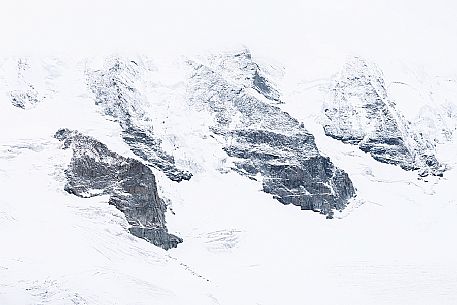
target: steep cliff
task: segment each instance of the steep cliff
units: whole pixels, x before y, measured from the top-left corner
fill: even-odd
[[[236,171],[253,179],[261,181],[265,192],[272,194],[277,200],[284,204],[294,204],[305,210],[315,210],[332,218],[333,210],[341,210],[346,206],[349,199],[356,194],[351,181],[346,173],[333,165],[329,158],[323,157],[319,152],[314,141],[314,137],[295,119],[275,105],[271,105],[269,94],[263,100],[252,95],[249,91],[250,86],[237,83],[240,74],[238,63],[241,57],[245,61],[252,60],[249,54],[236,54],[231,56],[234,62],[231,66],[234,71],[226,69],[224,74],[218,72],[218,66],[214,69],[201,63],[189,61],[191,70],[188,88],[189,102],[193,107],[210,112],[214,119],[211,129],[213,133],[223,139],[223,148],[234,161]],[[228,57],[223,57],[224,66],[228,67]],[[250,66],[257,66],[252,62]],[[265,84],[270,83],[265,79]]]
[[[106,60],[103,69],[99,70],[86,70],[88,86],[94,95],[95,102],[107,116],[112,118],[118,122],[123,130],[122,136],[133,152],[149,164],[164,172],[171,180],[179,182],[183,180],[189,180],[193,174],[176,167],[174,158],[161,148],[161,140],[154,135],[152,123],[145,110],[149,105],[146,97],[141,89],[144,84],[142,83],[144,74],[148,72],[145,67],[139,65],[133,60],[126,60],[115,57]]]
[[[420,176],[432,175],[443,176],[444,167],[436,160],[434,151],[435,147],[433,142],[415,129],[410,122],[406,120],[396,108],[395,102],[389,97],[382,73],[377,67],[361,58],[355,57],[347,62],[342,70],[332,79],[324,108],[324,128],[325,134],[341,141],[358,145],[360,149],[371,154],[373,158],[381,162],[398,165],[407,170],[419,170]]]
[[[183,241],[182,239],[167,232],[165,218],[166,206],[163,200],[158,196],[155,178],[150,168],[137,160],[123,157],[109,150],[107,146],[93,138],[67,129],[60,129],[54,136],[63,142],[64,148],[72,148],[73,156],[67,170],[65,171],[68,182],[65,187],[66,191],[77,196],[86,198],[101,195],[110,195],[109,204],[113,205],[125,214],[127,220],[131,226],[130,231],[133,235],[145,239],[157,246],[167,249],[173,248]]]

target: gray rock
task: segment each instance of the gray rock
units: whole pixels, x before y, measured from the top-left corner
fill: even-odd
[[[360,149],[371,154],[374,159],[381,162],[397,165],[406,170],[420,170],[420,176],[433,175],[442,176],[444,168],[436,159],[434,152],[434,143],[412,128],[410,123],[398,111],[395,104],[388,96],[382,73],[375,65],[371,64],[360,58],[356,57],[346,63],[342,71],[332,80],[327,100],[324,105],[324,130],[326,135],[345,142],[358,145]]]
[[[223,55],[220,54],[213,56],[209,59],[211,67],[217,72],[223,75],[226,71],[230,73],[230,78],[239,85],[245,88],[252,88],[269,100],[279,103],[280,101],[280,93],[275,87],[261,68],[252,58],[251,52],[247,49],[243,49],[238,52],[229,52]]]
[[[110,195],[109,204],[113,205],[125,214],[127,220],[131,226],[129,230],[132,234],[167,250],[175,247],[182,242],[181,238],[167,232],[165,214],[167,208],[163,200],[158,197],[155,178],[150,168],[137,160],[123,157],[108,149],[106,145],[91,137],[66,129],[60,129],[54,136],[64,143],[64,148],[71,148],[74,152],[69,167],[65,172],[68,181],[65,187],[66,191],[77,196],[86,198],[101,195]]]
[[[147,164],[161,170],[167,175],[167,177],[173,181],[180,182],[183,180],[189,180],[193,175],[189,172],[179,169],[174,165],[175,161],[173,157],[161,149],[160,148],[161,139],[154,138],[151,133],[139,128],[132,126],[128,126],[122,134],[123,139],[130,147],[133,153],[149,163]]]
[[[275,199],[284,204],[293,204],[299,206],[303,209],[317,211],[331,218],[335,210],[341,210],[346,206],[349,199],[356,195],[351,181],[345,172],[335,167],[328,158],[321,156],[316,146],[313,136],[295,119],[279,108],[256,98],[248,93],[245,86],[238,86],[228,80],[219,73],[205,65],[189,61],[192,70],[188,89],[189,103],[199,110],[206,110],[214,115],[214,123],[211,129],[213,133],[225,138],[224,149],[233,160],[235,165],[234,170],[253,179],[262,181],[264,191],[273,195]]]
[[[191,173],[176,167],[174,158],[161,148],[161,140],[154,136],[152,128],[152,123],[144,110],[147,106],[147,99],[137,87],[145,70],[144,67],[140,67],[135,61],[131,61],[116,58],[106,61],[106,66],[103,70],[87,71],[88,86],[95,96],[95,102],[103,111],[107,115],[115,119],[123,129],[122,136],[125,141],[130,147],[133,153],[140,157],[150,165],[164,172],[171,180],[179,182],[183,180],[188,180],[192,177]]]

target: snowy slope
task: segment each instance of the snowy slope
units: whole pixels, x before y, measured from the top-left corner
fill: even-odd
[[[134,82],[141,94],[124,95],[116,101],[120,107],[115,115],[106,112],[114,107],[97,101],[97,90],[93,90],[94,84],[108,90],[101,93],[114,94],[107,85],[112,77],[87,78],[107,69],[113,57],[92,58],[26,59],[30,64],[27,74],[18,73],[18,60],[9,58],[1,63],[0,134],[0,279],[0,304],[227,304],[455,304],[457,300],[457,247],[453,241],[457,208],[454,189],[457,176],[455,156],[457,152],[455,104],[457,95],[454,81],[444,81],[410,72],[390,73],[397,68],[382,63],[388,92],[395,96],[398,112],[414,122],[413,132],[426,132],[435,142],[436,156],[448,169],[443,177],[418,178],[416,174],[392,165],[379,163],[355,146],[330,138],[323,133],[321,112],[328,84],[342,62],[315,62],[316,70],[300,65],[256,64],[270,61],[265,58],[258,59],[254,51],[241,61],[230,61],[227,56],[157,58],[145,56],[132,56],[133,60],[147,67],[141,80]],[[189,100],[189,59],[207,64],[232,86],[245,90],[247,94],[278,109],[274,113],[286,112],[312,135],[319,154],[347,173],[358,195],[341,211],[336,211],[332,220],[292,205],[283,205],[263,191],[262,184],[234,171],[236,164],[223,149],[228,141],[211,130],[215,125],[215,115]],[[168,230],[184,239],[176,249],[166,251],[130,234],[127,217],[109,204],[108,196],[80,198],[63,191],[68,178],[64,174],[72,156],[53,136],[60,127],[74,129],[95,138],[117,154],[144,162],[153,158],[139,156],[125,139],[125,113],[136,118],[135,127],[147,127],[148,136],[160,139],[160,150],[173,157],[173,168],[190,172],[192,177],[181,182],[171,179],[168,171],[151,162],[160,197],[168,203],[166,218]],[[224,113],[238,129],[237,110]],[[421,96],[421,105],[410,106],[413,95]],[[24,97],[24,110],[15,101],[17,96]],[[38,98],[29,98],[32,85]],[[423,92],[433,87],[433,98]],[[288,120],[295,131],[300,125]],[[267,118],[265,125],[275,123]],[[113,78],[124,80],[117,73]]]
[[[56,85],[60,89],[50,103],[41,103],[29,111],[14,107],[8,99],[2,99],[1,169],[1,185],[4,193],[1,200],[2,251],[1,260],[1,304],[149,304],[151,298],[163,304],[182,304],[191,299],[196,303],[213,304],[210,292],[204,293],[206,281],[200,278],[189,268],[164,251],[129,234],[127,230],[128,226],[124,215],[108,204],[107,196],[90,199],[77,198],[63,191],[66,180],[63,171],[70,160],[71,152],[62,150],[59,141],[50,137],[58,126],[67,126],[81,130],[107,141],[112,148],[125,155],[131,154],[120,137],[120,131],[116,125],[108,121],[100,114],[87,96],[83,73],[77,69],[60,77]],[[181,287],[175,291],[175,285]]]
[[[1,178],[2,191],[0,218],[2,251],[0,257],[0,304],[183,304],[302,304],[308,302],[319,304],[454,304],[457,300],[455,288],[457,284],[457,249],[449,234],[455,230],[456,202],[452,195],[456,179],[455,164],[456,142],[453,136],[437,146],[437,156],[450,167],[444,178],[432,177],[418,180],[416,175],[391,165],[379,163],[356,147],[325,136],[320,121],[320,111],[325,95],[321,86],[296,86],[287,73],[275,80],[283,93],[281,108],[299,119],[314,136],[319,151],[348,173],[357,191],[357,198],[332,220],[294,207],[282,205],[261,190],[259,183],[230,170],[233,166],[217,139],[208,131],[213,119],[204,112],[195,112],[188,106],[185,65],[180,59],[156,62],[146,91],[149,116],[156,136],[162,140],[162,147],[174,156],[176,164],[191,171],[194,175],[189,181],[175,182],[159,169],[154,169],[161,197],[171,204],[167,213],[167,228],[184,239],[178,248],[167,252],[129,234],[125,216],[109,204],[106,196],[87,199],[75,197],[63,191],[66,179],[63,173],[71,157],[52,136],[60,127],[69,127],[93,136],[121,155],[138,159],[123,139],[121,126],[95,105],[92,93],[86,85],[86,66],[79,60],[65,59],[53,83],[55,95],[27,110],[15,107],[7,95],[1,101]]]
[[[456,172],[457,34],[457,1],[392,0],[374,1],[357,0],[281,1],[242,0],[220,1],[200,0],[180,1],[116,0],[42,1],[2,0],[0,18],[0,305],[135,304],[364,304],[457,304],[457,247],[455,241],[457,203],[455,197]],[[237,173],[237,160],[223,150],[237,139],[214,135],[214,115],[208,111],[198,111],[190,101],[188,60],[204,64],[233,87],[302,123],[320,155],[347,174],[357,194],[342,211],[335,211],[332,219],[292,205],[283,205],[263,191],[262,177]],[[422,177],[393,165],[380,163],[354,145],[344,143],[324,135],[322,112],[329,86],[348,58],[363,58],[383,71],[384,88],[390,100],[395,102],[395,116],[403,116],[412,134],[422,134],[432,146],[433,155],[446,169],[442,177]],[[184,239],[177,248],[166,251],[130,234],[129,218],[109,203],[109,195],[82,199],[64,191],[73,152],[53,137],[60,127],[78,131],[102,143],[115,154],[149,165],[157,183],[158,196],[168,205],[165,214],[167,231]],[[107,74],[116,58],[127,58],[141,65],[141,70],[128,63],[122,73]],[[244,43],[252,49],[234,62],[230,56],[247,50],[238,44]],[[287,147],[268,149],[271,154],[287,151]],[[134,122],[123,121],[125,114],[137,116]],[[108,86],[120,80],[120,86]]]

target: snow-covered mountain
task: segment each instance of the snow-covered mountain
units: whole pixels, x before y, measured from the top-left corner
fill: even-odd
[[[425,77],[417,88],[408,80],[385,77],[376,64],[356,56],[323,78],[309,82],[307,72],[301,67],[292,68],[259,56],[245,48],[233,50],[162,58],[145,55],[122,54],[103,57],[43,57],[5,58],[0,65],[0,185],[3,192],[0,200],[0,289],[0,304],[306,304],[454,304],[457,300],[457,249],[448,234],[455,229],[456,202],[453,195],[457,146],[456,82],[437,83]],[[434,100],[422,95],[422,103],[414,117],[404,111],[425,86],[433,86]]]
[[[281,101],[278,93],[272,98],[272,92],[277,92],[261,74],[258,66],[252,59],[249,51],[245,51],[231,55],[223,55],[222,65],[216,62],[216,69],[193,61],[189,63],[192,68],[188,88],[189,102],[199,110],[208,111],[214,118],[209,128],[219,140],[228,156],[233,158],[234,168],[243,175],[247,176],[254,180],[261,180],[265,192],[273,194],[281,203],[298,205],[305,210],[316,210],[331,217],[334,209],[341,210],[347,205],[347,201],[356,194],[352,184],[346,173],[332,164],[330,159],[322,156],[315,145],[314,138],[298,121],[278,107],[270,104],[268,100]],[[255,89],[262,97],[254,95],[248,90]],[[236,83],[241,79],[241,86]],[[216,72],[223,69],[224,73]],[[235,63],[229,65],[230,60]]]
[[[333,137],[347,143],[358,144],[361,150],[368,152],[377,160],[381,162],[399,165],[405,170],[420,169],[420,175],[425,176],[429,174],[438,175],[443,175],[444,167],[437,161],[434,151],[435,144],[432,138],[428,138],[416,127],[416,131],[396,108],[394,101],[389,97],[382,74],[376,66],[360,58],[353,58],[346,63],[343,69],[333,80],[330,86],[328,100],[324,107],[324,114],[326,118],[323,124],[326,135]]]

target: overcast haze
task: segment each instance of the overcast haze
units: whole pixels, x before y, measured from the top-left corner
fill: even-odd
[[[323,56],[346,53],[356,53],[372,57],[403,58],[445,67],[450,65],[456,66],[454,56],[457,52],[455,40],[457,32],[456,5],[454,1],[364,1],[360,0],[342,1],[209,1],[203,0],[181,1],[3,1],[0,17],[2,44],[2,53],[59,52],[110,52],[119,50],[180,52],[184,50],[245,44],[266,54],[288,58],[302,54]]]

